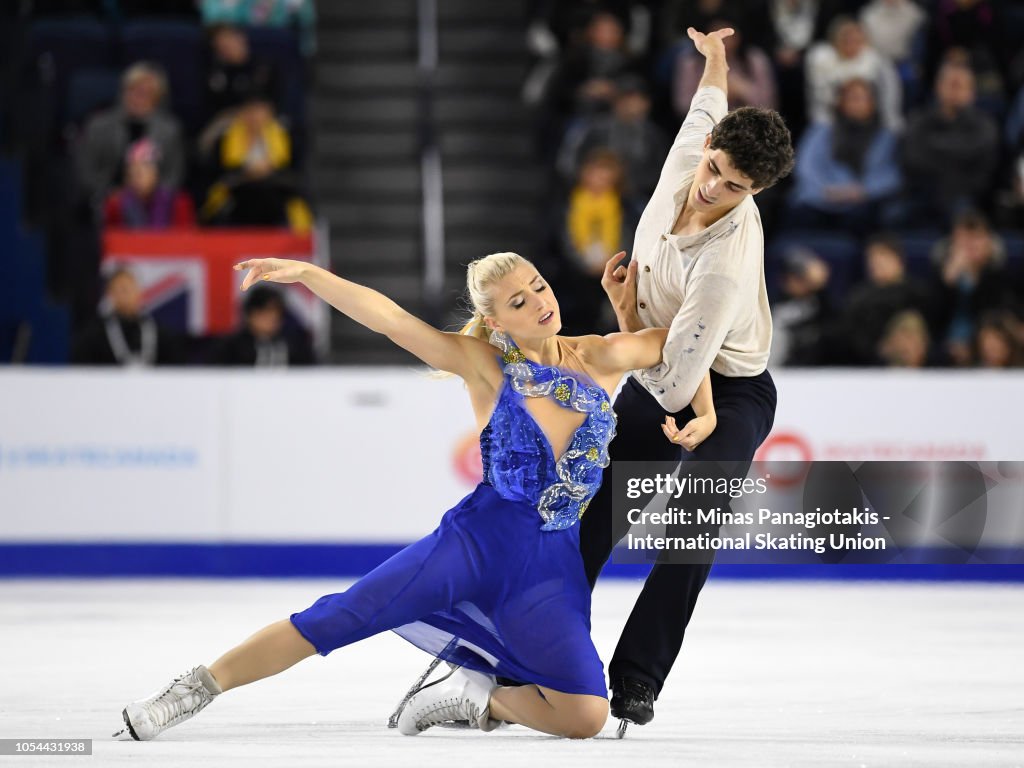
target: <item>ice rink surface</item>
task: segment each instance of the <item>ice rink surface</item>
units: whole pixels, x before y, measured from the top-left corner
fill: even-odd
[[[253,631],[345,586],[337,581],[0,581],[0,738],[93,738],[93,757],[0,757],[0,763],[21,766],[392,766],[396,768],[522,766],[573,768],[672,766],[1024,766],[1024,585],[758,582],[711,581],[703,593],[680,658],[656,707],[656,720],[616,741],[614,720],[594,741],[568,741],[509,726],[492,733],[433,729],[412,739],[384,727],[389,712],[430,658],[390,633],[305,661],[281,675],[225,694],[197,717],[147,743],[112,741],[124,703],[147,695],[196,663],[207,664]],[[595,593],[593,622],[596,645],[607,664],[640,582],[607,581]]]

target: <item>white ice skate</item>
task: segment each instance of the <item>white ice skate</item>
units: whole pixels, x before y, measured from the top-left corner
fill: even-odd
[[[146,699],[132,702],[121,712],[125,727],[113,734],[116,739],[151,740],[163,731],[188,719],[206,707],[223,690],[205,666],[200,665],[176,678],[173,682]]]
[[[498,687],[493,677],[475,671],[459,668],[443,678],[422,688],[410,698],[398,718],[397,727],[403,735],[415,735],[433,726],[458,721],[468,721],[470,727],[486,731],[495,730],[502,722],[489,718],[489,702],[491,694]]]

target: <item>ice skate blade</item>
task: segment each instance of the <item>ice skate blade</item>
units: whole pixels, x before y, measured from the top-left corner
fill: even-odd
[[[455,667],[446,675],[436,681],[426,685],[423,684],[429,676],[442,662],[442,658],[437,657],[430,664],[427,669],[413,685],[412,685],[389,718],[387,725],[388,728],[396,728],[400,717],[406,706],[413,696],[425,688],[447,679],[454,671]]]
[[[626,733],[627,728],[630,721],[625,719],[620,720],[620,721],[616,731],[616,739],[623,739]]]
[[[126,709],[122,711],[122,716],[124,723],[124,727],[112,734],[112,738],[123,741],[130,741],[128,740],[140,741],[129,720]]]

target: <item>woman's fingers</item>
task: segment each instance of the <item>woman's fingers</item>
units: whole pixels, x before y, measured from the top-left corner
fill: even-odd
[[[245,291],[250,287],[258,280],[262,270],[261,266],[257,264],[250,269],[241,286],[241,290]]]

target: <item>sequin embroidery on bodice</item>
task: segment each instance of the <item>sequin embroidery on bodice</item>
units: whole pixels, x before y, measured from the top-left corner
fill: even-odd
[[[571,527],[579,520],[600,485],[604,468],[609,464],[608,446],[615,434],[616,419],[608,393],[582,373],[555,366],[546,366],[529,360],[507,335],[499,331],[491,334],[490,342],[503,352],[501,362],[505,378],[494,410],[480,437],[484,481],[506,498],[526,501],[536,507],[543,521],[542,530],[559,530]],[[525,397],[549,397],[560,406],[587,414],[572,436],[566,450],[556,459],[553,446],[524,401]]]

